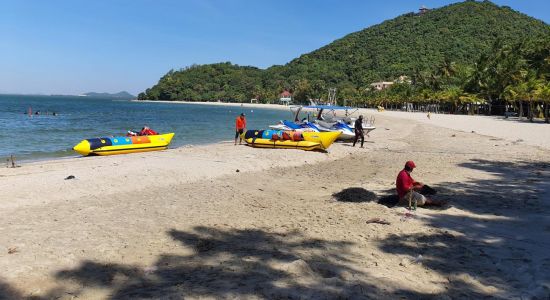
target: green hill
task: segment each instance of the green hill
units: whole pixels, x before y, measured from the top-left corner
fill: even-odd
[[[170,72],[160,79],[158,84],[139,95],[139,99],[188,100],[218,100],[245,101],[258,96],[262,99],[274,99],[284,88],[294,92],[295,99],[302,101],[308,98],[318,98],[326,95],[328,88],[335,87],[339,89],[338,97],[347,99],[360,97],[359,93],[375,81],[396,79],[402,74],[414,78],[419,74],[433,73],[443,64],[451,62],[457,65],[471,66],[499,40],[507,44],[514,44],[526,39],[550,35],[550,27],[543,22],[513,10],[507,6],[500,7],[488,1],[467,1],[431,10],[424,13],[411,12],[346,36],[326,46],[295,59],[283,66],[274,66],[264,70],[252,67],[243,67],[227,63],[197,66]]]

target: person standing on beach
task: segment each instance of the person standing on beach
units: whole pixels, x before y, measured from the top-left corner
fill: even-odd
[[[353,144],[353,147],[355,147],[355,145],[359,138],[361,138],[361,148],[363,148],[364,144],[364,138],[363,121],[363,115],[360,115],[358,119],[355,121],[354,126],[355,136]]]
[[[416,166],[413,161],[407,161],[403,170],[400,171],[397,177],[396,182],[396,187],[399,198],[399,205],[409,205],[409,199],[418,206],[431,205],[442,206],[446,202],[430,199],[419,193],[425,185],[420,182],[418,182],[413,179],[410,174]]]
[[[239,139],[239,144],[243,143],[242,142],[242,136],[241,136],[245,130],[246,126],[246,122],[245,115],[246,114],[242,113],[237,117],[236,122],[235,144],[236,146],[237,144],[237,139]]]

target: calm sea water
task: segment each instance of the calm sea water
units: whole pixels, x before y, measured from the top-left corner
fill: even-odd
[[[90,99],[82,97],[30,96],[18,95],[0,95],[0,158],[4,159],[13,153],[19,160],[36,160],[74,156],[78,156],[71,148],[83,139],[96,137],[125,134],[127,130],[139,131],[144,124],[161,133],[176,132],[171,147],[193,144],[208,144],[226,140],[232,140],[234,136],[234,121],[237,115],[243,112],[247,115],[248,129],[261,129],[282,119],[289,118],[290,113],[286,111],[258,108],[162,103],[148,103],[100,99]],[[38,109],[42,114],[30,117],[26,113],[30,106],[34,114]],[[58,116],[52,116],[53,111]]]

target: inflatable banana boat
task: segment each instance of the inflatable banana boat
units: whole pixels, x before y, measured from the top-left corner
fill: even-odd
[[[312,132],[290,131],[268,130],[249,130],[243,134],[243,138],[247,144],[253,147],[264,148],[302,149],[307,151],[316,150],[327,150],[342,132]]]
[[[73,147],[73,150],[84,156],[91,155],[108,155],[123,154],[139,152],[162,150],[166,149],[170,143],[175,133],[168,133],[166,134],[143,136],[135,136],[127,137],[123,136],[86,139],[80,142],[80,143]]]

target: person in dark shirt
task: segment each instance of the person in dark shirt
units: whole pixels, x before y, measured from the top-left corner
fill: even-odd
[[[353,144],[353,147],[355,147],[355,145],[359,138],[361,138],[361,148],[363,148],[364,144],[364,132],[362,124],[363,124],[363,115],[360,115],[358,119],[355,121],[354,126],[355,136]]]

